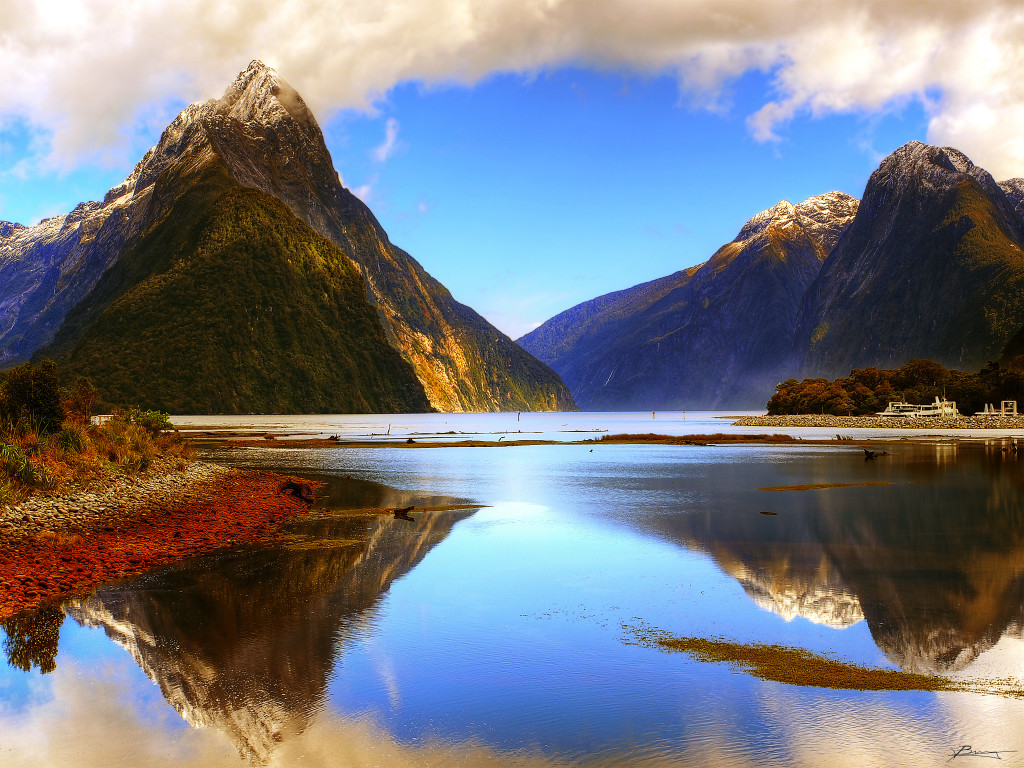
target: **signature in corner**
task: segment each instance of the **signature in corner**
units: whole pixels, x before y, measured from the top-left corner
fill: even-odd
[[[994,750],[986,751],[974,750],[971,745],[963,745],[953,751],[950,758],[946,761],[947,763],[958,757],[972,756],[977,757],[983,757],[993,759],[1002,759],[1001,755],[1015,752],[1018,750]]]

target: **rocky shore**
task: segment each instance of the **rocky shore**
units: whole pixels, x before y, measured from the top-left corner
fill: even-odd
[[[158,461],[146,472],[135,475],[116,475],[97,488],[62,494],[35,494],[19,505],[0,507],[0,535],[8,542],[21,537],[35,535],[45,531],[57,532],[72,527],[88,528],[104,526],[142,507],[158,503],[173,505],[187,502],[191,488],[201,481],[211,482],[231,472],[227,467],[203,462],[191,462],[182,470],[177,470],[165,462]]]
[[[98,489],[69,494],[38,495],[17,506],[0,508],[0,621],[72,595],[87,591],[98,584],[132,576],[161,565],[236,544],[264,541],[275,537],[285,521],[306,511],[309,501],[296,494],[296,488],[310,489],[306,482],[288,484],[286,478],[269,473],[239,470],[197,461],[181,469],[160,462],[144,474],[117,476]]]
[[[805,427],[845,429],[852,428],[923,430],[952,429],[1017,429],[1024,430],[1024,416],[1007,417],[995,415],[979,416],[904,418],[869,416],[843,416],[808,414],[780,415],[748,416],[739,419],[732,424],[738,426],[773,428],[786,427]]]

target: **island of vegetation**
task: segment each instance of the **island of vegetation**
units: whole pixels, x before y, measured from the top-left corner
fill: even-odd
[[[991,362],[976,374],[949,369],[931,360],[913,359],[900,368],[890,370],[874,368],[854,369],[849,376],[831,381],[824,378],[789,379],[779,384],[767,405],[767,414],[771,416],[804,414],[828,414],[838,416],[872,416],[885,410],[889,402],[930,403],[937,397],[955,401],[961,414],[970,415],[983,410],[987,403],[997,404],[1004,400],[1024,401],[1024,358],[1019,357],[1003,363]]]

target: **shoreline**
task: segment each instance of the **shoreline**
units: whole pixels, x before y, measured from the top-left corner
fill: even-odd
[[[19,505],[0,508],[0,622],[91,590],[98,585],[138,575],[154,568],[226,547],[274,540],[285,521],[306,514],[310,502],[281,488],[288,477],[261,471],[235,469],[195,459],[182,470],[160,462],[142,474],[116,476],[98,489],[82,489],[70,494],[35,494]]]
[[[844,416],[809,414],[784,415],[744,416],[733,422],[732,426],[775,428],[796,428],[803,427],[853,429],[860,428],[916,431],[941,429],[1000,430],[1018,429],[1024,430],[1024,415],[1012,416],[987,415],[983,416],[933,417],[908,418],[869,416]]]
[[[128,578],[174,562],[227,547],[277,540],[286,521],[308,514],[311,502],[283,489],[286,476],[263,471],[231,468],[195,458],[181,469],[181,459],[165,459],[139,474],[116,474],[69,493],[36,493],[18,505],[0,506],[0,622],[86,592],[102,584]],[[696,434],[677,436],[652,433],[607,435],[594,439],[566,441],[536,439],[439,441],[425,435],[415,440],[351,441],[316,439],[253,439],[251,433],[225,432],[215,436],[209,432],[189,440],[193,445],[274,448],[358,448],[506,447],[536,445],[669,444],[675,445],[778,444],[782,445],[839,444],[853,439],[872,443],[906,439],[897,435],[806,439],[782,434]],[[977,429],[977,439],[985,439],[984,428],[1024,429],[1024,416],[902,419],[808,415],[749,416],[736,419],[732,425],[771,428],[823,427],[833,429],[885,428],[918,433],[930,429]]]

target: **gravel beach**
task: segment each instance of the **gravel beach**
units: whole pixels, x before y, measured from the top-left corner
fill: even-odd
[[[309,502],[282,488],[286,478],[270,473],[234,469],[194,460],[182,470],[158,463],[142,475],[112,477],[102,488],[70,494],[37,495],[17,506],[0,509],[0,622],[69,596],[87,592],[96,585],[133,576],[164,564],[238,544],[265,541],[276,537],[285,521],[306,512]]]
[[[141,508],[158,503],[168,505],[180,504],[188,499],[191,490],[198,482],[211,482],[232,472],[228,467],[198,461],[190,462],[184,470],[175,470],[166,462],[157,461],[148,471],[134,475],[115,475],[100,488],[69,493],[55,494],[37,493],[19,505],[0,507],[0,534],[9,542],[13,539],[46,531],[58,532],[73,526],[87,528],[102,526],[131,514]]]

